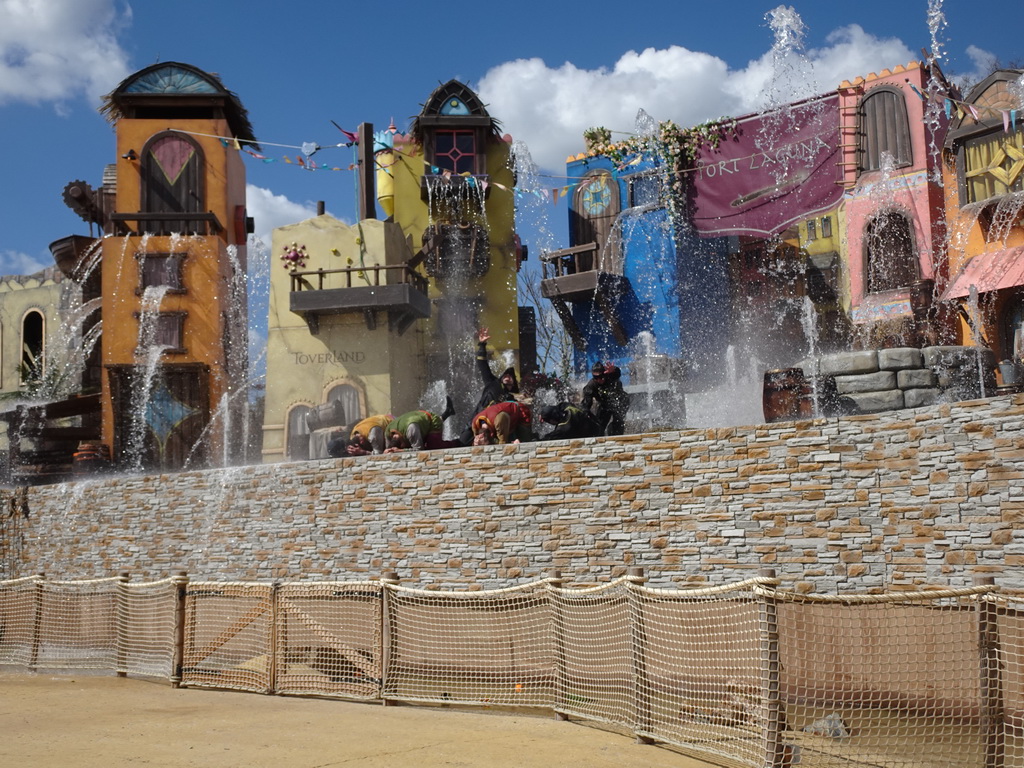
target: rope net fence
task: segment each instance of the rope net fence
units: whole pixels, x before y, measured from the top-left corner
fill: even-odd
[[[553,700],[554,678],[551,595],[544,581],[501,590],[469,592],[440,592],[389,586],[387,592],[388,661],[384,682],[383,697],[428,703],[550,707]]]
[[[78,581],[51,581],[35,576],[0,583],[0,665],[13,665],[34,669],[115,671],[124,674],[169,678],[173,669],[174,586],[171,580],[129,586],[123,577]]]
[[[93,670],[165,678],[177,685],[293,695],[445,705],[543,709],[567,718],[599,722],[712,762],[742,766],[1024,767],[1024,597],[1005,595],[993,586],[870,595],[808,595],[780,590],[775,579],[759,577],[724,586],[693,589],[651,588],[637,572],[596,587],[567,587],[556,577],[496,590],[448,591],[407,587],[392,579],[356,582],[193,582],[184,576],[136,585],[125,577],[75,582],[30,578],[0,582],[0,666],[39,670]]]
[[[985,596],[987,616],[994,622],[994,633],[984,635],[983,688],[992,705],[983,712],[989,736],[986,742],[987,753],[993,765],[1024,766],[1024,596],[1009,597],[997,593]]]
[[[275,688],[278,693],[298,695],[334,695],[360,699],[379,699],[382,674],[382,591],[379,582],[355,582],[351,583],[307,583],[282,585],[277,592],[277,619],[275,635]]]

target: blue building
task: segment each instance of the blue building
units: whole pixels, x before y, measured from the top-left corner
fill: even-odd
[[[703,389],[719,376],[729,334],[729,237],[698,238],[689,221],[685,196],[675,174],[655,149],[621,157],[616,153],[581,155],[567,164],[571,195],[569,206],[569,248],[542,255],[544,274],[542,296],[551,301],[574,344],[574,372],[585,377],[595,362],[611,361],[622,369],[627,390],[633,393],[632,420],[642,426],[681,425],[685,414],[683,393]]]

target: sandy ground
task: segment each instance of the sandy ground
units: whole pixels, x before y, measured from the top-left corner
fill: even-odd
[[[175,689],[161,683],[115,677],[0,673],[0,765],[24,768],[109,768],[126,765],[184,768],[264,768],[329,768],[336,766],[433,768],[443,766],[531,768],[704,768],[708,766],[665,747],[637,744],[631,737],[586,724],[557,721],[552,717],[496,712],[472,712],[408,706],[392,706],[192,689]]]

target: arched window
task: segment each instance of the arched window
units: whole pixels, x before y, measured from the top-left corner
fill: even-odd
[[[143,150],[141,161],[142,186],[141,195],[141,212],[153,214],[182,213],[201,213],[206,211],[204,183],[204,158],[201,148],[191,137],[175,132],[168,132],[155,135],[149,140]],[[145,231],[153,234],[196,233],[199,229],[196,219],[183,218],[179,220],[162,221],[154,220],[142,222]]]
[[[898,211],[888,211],[880,214],[868,222],[865,232],[864,245],[866,282],[867,293],[876,293],[908,286],[919,279],[918,259],[910,222],[906,215]]]
[[[913,158],[907,113],[903,92],[896,87],[882,86],[871,91],[861,99],[858,112],[859,122],[859,142],[858,163],[860,172],[878,170],[882,167],[882,156],[886,153],[892,156],[896,167],[904,167],[912,164]]]
[[[570,224],[573,246],[595,243],[598,247],[591,260],[582,254],[578,257],[579,271],[598,269],[607,272],[621,272],[620,246],[614,228],[615,220],[621,210],[621,204],[618,183],[607,170],[596,170],[585,175],[575,190]]]
[[[330,387],[324,402],[340,401],[345,415],[345,424],[353,425],[365,416],[362,409],[362,398],[360,390],[351,384],[341,384]]]
[[[313,409],[307,405],[296,405],[289,409],[286,422],[286,459],[296,461],[309,459],[310,451],[309,430],[306,417]]]
[[[22,385],[41,379],[44,368],[44,355],[45,321],[43,314],[37,310],[30,310],[24,315],[22,323],[22,340],[21,381]]]

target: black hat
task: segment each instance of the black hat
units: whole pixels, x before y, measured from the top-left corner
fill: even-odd
[[[517,376],[514,367],[509,367],[499,376],[499,380],[503,380],[506,376],[510,376],[512,380],[512,385],[509,391],[515,392],[519,392],[519,385]]]
[[[550,423],[558,423],[562,417],[562,407],[555,405],[548,405],[540,409],[540,417],[543,422]]]

